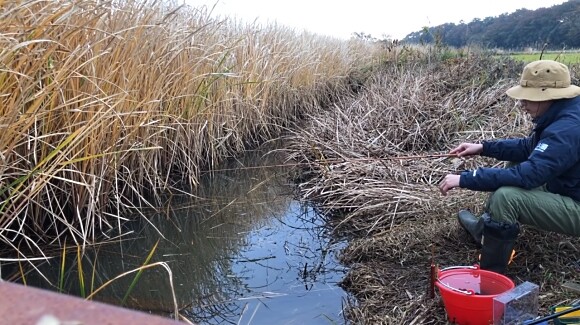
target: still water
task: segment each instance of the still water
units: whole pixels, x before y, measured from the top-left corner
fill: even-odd
[[[76,251],[66,257],[67,272],[64,277],[59,276],[59,256],[50,263],[38,266],[45,278],[31,272],[27,279],[28,284],[82,296],[88,295],[109,279],[144,265],[146,258],[155,247],[150,263],[166,261],[172,272],[173,285],[180,314],[189,320],[201,324],[343,324],[342,307],[345,294],[337,284],[343,277],[346,271],[336,262],[335,255],[344,243],[333,241],[321,217],[310,208],[293,199],[292,188],[288,183],[287,168],[274,166],[283,163],[276,155],[264,155],[266,151],[255,151],[231,161],[212,174],[205,174],[199,187],[192,195],[172,196],[165,205],[126,225],[127,230],[134,232],[122,240],[85,251],[79,271]],[[111,283],[95,295],[95,300],[169,316],[174,308],[168,272],[163,267],[153,267],[142,272],[136,285],[130,289],[136,273],[125,276]]]

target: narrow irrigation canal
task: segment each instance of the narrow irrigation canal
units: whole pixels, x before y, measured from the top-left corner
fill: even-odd
[[[175,295],[181,315],[197,324],[340,324],[345,322],[341,313],[345,293],[337,284],[346,272],[336,261],[335,254],[344,244],[332,241],[322,219],[310,208],[294,200],[286,169],[282,167],[271,167],[283,163],[276,155],[264,155],[265,151],[255,151],[234,159],[211,174],[205,174],[195,196],[173,196],[163,208],[145,217],[126,225],[126,230],[134,232],[115,242],[99,246],[86,252],[79,267],[77,249],[68,249],[64,276],[60,275],[61,263],[58,252],[55,259],[30,272],[26,277],[27,285],[46,288],[86,297],[108,280],[148,263],[167,262],[172,274],[173,291],[166,268],[159,266],[151,267],[140,274],[135,285],[136,273],[132,273],[112,282],[94,296],[95,300],[169,316],[174,309],[172,290]],[[152,250],[152,259],[146,260]]]

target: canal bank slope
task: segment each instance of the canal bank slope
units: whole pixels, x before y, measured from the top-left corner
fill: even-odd
[[[345,314],[349,322],[360,324],[446,324],[445,310],[437,292],[434,299],[429,297],[429,270],[432,261],[440,267],[470,265],[477,263],[479,250],[456,222],[456,212],[466,207],[479,214],[488,194],[454,189],[446,198],[440,195],[437,185],[445,174],[481,166],[502,165],[482,157],[464,160],[432,155],[445,154],[460,142],[527,135],[532,124],[505,94],[505,90],[517,82],[523,65],[507,59],[495,59],[487,55],[472,55],[467,58],[440,60],[430,54],[421,60],[404,64],[386,66],[365,84],[360,93],[333,106],[331,110],[314,116],[293,135],[290,158],[301,167],[296,173],[297,193],[302,199],[314,202],[335,228],[336,235],[349,238],[349,245],[342,253],[341,260],[350,270],[341,284],[351,295]],[[524,226],[516,245],[517,254],[506,274],[518,284],[526,280],[540,285],[540,312],[545,314],[551,305],[569,302],[574,296],[560,286],[567,280],[578,281],[580,239],[549,233]]]

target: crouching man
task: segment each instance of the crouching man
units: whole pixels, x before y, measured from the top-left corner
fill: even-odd
[[[478,191],[488,191],[493,192],[486,204],[485,213],[479,218],[465,210],[459,211],[458,221],[482,247],[480,263],[481,268],[501,273],[505,272],[516,239],[519,233],[519,224],[531,225],[544,230],[570,235],[580,236],[580,96],[580,87],[572,85],[568,67],[558,62],[549,60],[538,60],[525,65],[519,84],[506,91],[507,95],[517,100],[522,109],[533,118],[534,126],[531,135],[525,138],[490,141],[479,143],[463,143],[449,152],[460,157],[479,155],[513,163],[505,168],[480,168],[457,175],[453,174],[446,175],[439,186],[441,193],[446,196],[448,191],[457,187]]]

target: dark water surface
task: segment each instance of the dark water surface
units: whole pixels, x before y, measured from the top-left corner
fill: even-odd
[[[66,258],[67,272],[63,278],[59,276],[60,261],[58,255],[51,263],[38,266],[45,279],[33,271],[27,277],[28,284],[82,296],[86,296],[108,280],[143,265],[150,252],[159,240],[150,263],[165,261],[171,269],[175,295],[181,314],[191,321],[202,324],[343,324],[342,305],[345,294],[337,285],[346,271],[336,262],[335,253],[343,244],[332,242],[322,219],[312,209],[293,200],[285,167],[267,167],[283,163],[277,158],[258,150],[232,161],[215,173],[205,175],[194,197],[186,196],[173,196],[165,206],[154,212],[145,212],[150,223],[141,218],[127,225],[127,229],[135,232],[122,241],[101,246],[84,254],[81,278],[75,251]],[[154,267],[143,272],[134,288],[130,288],[136,272],[113,282],[95,295],[94,300],[120,305],[124,299],[127,307],[169,316],[174,307],[168,272],[162,267]]]

